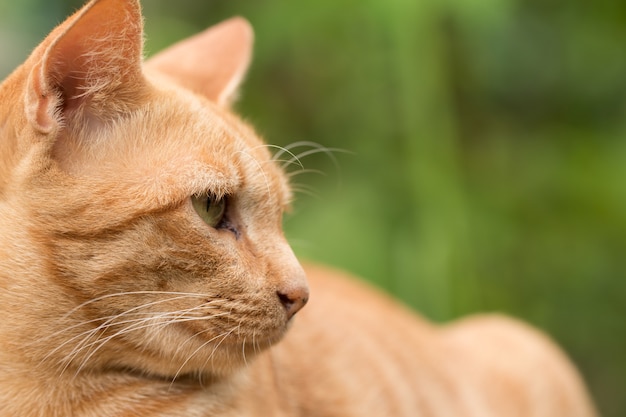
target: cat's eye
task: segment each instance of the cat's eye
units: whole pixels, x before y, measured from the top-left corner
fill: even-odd
[[[191,198],[192,204],[195,210],[205,223],[214,228],[218,228],[222,222],[223,222],[226,208],[226,197],[218,198],[211,194],[203,194],[201,195],[193,195]]]

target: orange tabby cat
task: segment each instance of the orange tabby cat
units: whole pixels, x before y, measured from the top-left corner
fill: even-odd
[[[563,354],[544,336],[522,324],[497,316],[471,318],[442,328],[432,326],[376,292],[336,272],[314,267],[306,268],[313,296],[310,304],[291,320],[307,301],[309,292],[304,272],[281,233],[281,217],[291,198],[287,181],[261,140],[226,108],[250,61],[252,33],[245,20],[234,18],[185,41],[142,63],[142,18],[137,0],[93,0],[51,33],[0,87],[0,417],[312,416],[512,416],[579,417],[595,415],[581,379]]]

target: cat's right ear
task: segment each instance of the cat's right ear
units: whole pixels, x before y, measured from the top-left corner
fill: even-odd
[[[83,120],[94,120],[107,118],[107,114],[127,110],[137,94],[133,94],[143,82],[141,66],[143,43],[143,25],[140,7],[138,0],[92,0],[53,31],[35,50],[29,59],[32,64],[26,88],[25,103],[26,118],[36,130],[45,134],[50,133],[70,119],[78,116]]]
[[[229,106],[237,95],[237,90],[245,75],[251,60],[254,37],[252,28],[248,21],[240,17],[234,17],[218,24],[196,35],[181,41],[160,52],[146,61],[146,67],[165,75],[180,85],[222,106]]]

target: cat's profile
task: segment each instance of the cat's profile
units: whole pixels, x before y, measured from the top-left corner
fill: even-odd
[[[252,31],[244,19],[231,19],[142,62],[142,18],[138,0],[93,0],[53,31],[0,86],[0,417],[356,416],[466,416],[583,417],[596,415],[580,378],[565,356],[545,336],[515,321],[497,316],[474,317],[443,327],[433,326],[376,292],[337,272],[317,267],[301,268],[281,232],[281,216],[292,200],[288,182],[264,144],[251,129],[227,109],[251,57]]]

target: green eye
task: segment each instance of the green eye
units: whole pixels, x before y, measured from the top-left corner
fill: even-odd
[[[214,228],[218,227],[223,220],[226,206],[226,198],[217,198],[209,193],[205,195],[193,195],[191,198],[192,204],[195,210],[205,223]]]

